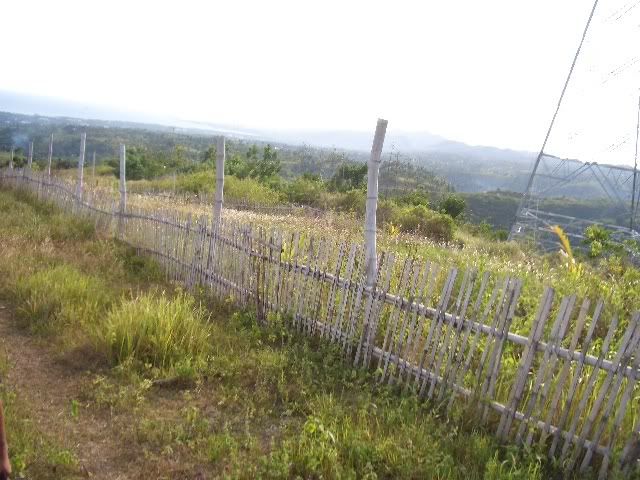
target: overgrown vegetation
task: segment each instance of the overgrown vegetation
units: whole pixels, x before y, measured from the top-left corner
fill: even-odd
[[[99,345],[105,349],[110,360],[116,365],[129,362],[150,366],[162,372],[168,371],[177,371],[179,375],[194,376],[195,372],[203,370],[206,365],[210,349],[209,328],[207,324],[207,316],[201,306],[197,305],[192,297],[183,293],[178,293],[171,299],[164,294],[148,293],[123,302],[107,314],[97,338]]]
[[[327,182],[314,175],[304,175],[288,182],[277,176],[265,177],[238,177],[230,174],[225,177],[225,199],[229,202],[247,202],[260,205],[274,205],[292,203],[321,209],[353,214],[359,217],[364,216],[366,196],[366,165],[356,166],[344,165]],[[432,205],[426,192],[414,191],[409,193],[384,198],[380,203],[378,216],[382,225],[388,224],[397,226],[401,231],[418,234],[439,242],[449,242],[453,240],[456,227],[455,218],[462,222],[465,203],[463,198],[454,194],[448,194]],[[208,170],[171,177],[128,183],[132,192],[164,191],[197,194],[212,194],[215,189],[215,172]]]
[[[10,441],[10,454],[13,471],[16,476],[22,476],[28,472],[31,478],[65,478],[77,473],[77,459],[73,452],[57,445],[51,441],[50,436],[40,430],[33,422],[29,408],[19,394],[4,381],[10,368],[9,361],[4,351],[0,351],[0,399],[3,403],[6,423],[5,427],[8,433]]]
[[[76,222],[25,195],[0,191],[0,219],[5,227],[0,232],[0,282],[5,302],[11,302],[31,334],[43,336],[61,353],[81,347],[102,359],[98,364],[76,359],[78,370],[95,378],[78,403],[72,403],[71,414],[81,426],[85,409],[108,410],[111,426],[122,441],[122,462],[144,462],[147,475],[166,475],[170,467],[184,476],[206,471],[215,477],[242,478],[546,478],[553,473],[540,455],[501,448],[490,434],[473,427],[465,410],[456,411],[451,417],[440,416],[434,407],[375,384],[369,373],[352,369],[343,361],[341,353],[318,341],[290,333],[282,318],[272,317],[265,328],[259,326],[250,312],[231,312],[227,306],[196,298],[164,282],[155,263],[135,257],[130,249],[86,227],[62,238],[53,234],[60,225]],[[5,393],[9,404],[11,455],[20,472],[39,478],[55,478],[37,474],[44,463],[34,457],[33,442],[18,438],[41,438],[34,424],[15,422],[23,414]],[[77,469],[72,451],[54,449],[43,456]],[[166,383],[173,378],[184,378],[188,382]]]

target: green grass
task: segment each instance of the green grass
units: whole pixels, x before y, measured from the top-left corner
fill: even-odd
[[[182,193],[203,194],[212,194],[215,190],[215,171],[201,171],[177,176],[175,183],[172,177],[167,177],[151,180],[128,181],[127,185],[131,192],[143,192],[151,190],[158,190],[171,191],[175,190]],[[274,205],[282,202],[283,198],[279,193],[256,180],[250,178],[240,179],[230,175],[225,177],[225,184],[224,188],[225,200],[230,202],[247,201],[265,205]]]
[[[208,375],[210,380],[197,390],[205,390],[206,401],[196,394],[194,408],[182,408],[177,416],[160,420],[141,419],[135,431],[135,438],[153,452],[185,450],[211,465],[216,475],[227,478],[483,478],[490,472],[493,478],[546,478],[551,473],[541,456],[502,449],[489,434],[470,425],[465,412],[458,412],[456,418],[441,416],[431,406],[421,403],[414,397],[401,397],[388,388],[377,388],[370,374],[352,369],[344,363],[341,353],[331,346],[291,333],[275,318],[267,328],[257,327],[252,314],[236,313],[226,320],[218,317],[212,324],[213,354]],[[216,413],[215,418],[210,415],[212,407]]]
[[[73,452],[60,447],[50,440],[49,435],[41,431],[34,422],[29,408],[15,391],[4,383],[0,381],[0,399],[3,403],[6,423],[5,427],[7,432],[10,446],[10,458],[14,475],[21,476],[28,474],[30,478],[63,478],[78,473],[77,460]],[[0,352],[0,380],[4,377],[10,368],[5,352]]]
[[[104,320],[105,313],[113,300],[110,295],[107,287],[99,278],[81,273],[75,268],[66,264],[62,264],[37,271],[18,280],[15,288],[19,317],[34,331],[59,334],[66,329],[90,328],[99,322]]]
[[[151,294],[142,295],[121,303],[111,310],[104,320],[104,326],[97,332],[97,342],[108,352],[108,356],[114,364],[132,361],[157,368],[162,371],[175,370],[182,373],[202,370],[206,364],[210,348],[207,316],[204,310],[196,304],[192,296],[184,293],[177,293],[172,299],[163,294]]]
[[[1,288],[21,293],[7,298],[25,321],[65,349],[70,340],[93,348],[109,362],[98,371],[83,371],[94,378],[81,403],[99,411],[106,408],[112,416],[132,414],[120,428],[122,443],[137,449],[144,461],[161,468],[169,454],[182,466],[179,475],[204,469],[215,478],[454,478],[467,479],[548,478],[556,473],[540,454],[502,447],[487,430],[477,427],[472,415],[461,407],[446,417],[435,407],[376,384],[373,373],[352,369],[333,346],[291,332],[283,318],[271,316],[267,327],[259,327],[252,313],[234,311],[205,297],[195,298],[164,282],[156,263],[134,255],[132,250],[82,225],[70,236],[54,236],[55,223],[76,222],[49,205],[43,205],[28,197],[0,191],[0,221],[7,227],[0,231],[0,269],[8,274],[0,277]],[[26,474],[35,475],[37,458],[73,466],[73,452],[33,444],[42,437],[35,426],[27,422],[9,424],[9,435],[18,446],[12,452],[14,464],[23,461]],[[13,423],[21,416],[20,403],[7,396]],[[188,377],[190,382],[161,386],[167,376]],[[78,412],[75,421],[82,423],[83,411]]]

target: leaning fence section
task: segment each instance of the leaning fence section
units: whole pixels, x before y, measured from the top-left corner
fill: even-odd
[[[478,422],[494,430],[500,439],[538,448],[561,461],[566,471],[596,470],[602,479],[614,471],[637,475],[640,450],[640,408],[638,404],[640,368],[640,313],[625,319],[610,315],[603,302],[570,296],[559,298],[551,287],[542,293],[528,336],[520,335],[510,330],[518,311],[523,284],[519,278],[497,276],[472,269],[446,268],[436,263],[385,252],[378,254],[374,286],[366,282],[365,252],[361,245],[255,227],[224,219],[213,226],[211,216],[188,216],[170,209],[146,211],[128,207],[123,211],[113,193],[88,189],[78,192],[71,183],[35,171],[0,170],[0,182],[6,187],[26,189],[72,213],[94,221],[97,226],[159,261],[170,280],[205,289],[219,298],[232,298],[238,305],[255,308],[259,322],[268,322],[272,314],[280,314],[303,334],[318,336],[337,345],[354,365],[372,369],[378,382],[431,401],[440,409],[469,408]]]

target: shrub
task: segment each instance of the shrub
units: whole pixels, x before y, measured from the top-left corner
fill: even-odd
[[[299,177],[287,185],[286,192],[289,201],[294,203],[315,206],[321,206],[324,194],[323,182],[303,177]]]
[[[251,178],[241,179],[230,176],[225,178],[224,194],[226,199],[230,201],[246,200],[250,202],[265,205],[274,205],[280,203],[281,199],[279,193],[256,180]]]
[[[335,202],[334,207],[340,211],[353,212],[359,214],[364,214],[366,203],[366,191],[358,189],[354,189],[344,193],[337,194],[334,201]]]
[[[196,304],[193,298],[189,295],[181,293],[172,298],[152,293],[147,293],[121,304],[110,312],[98,340],[106,351],[110,360],[115,364],[131,361],[165,370],[182,370],[186,369],[196,371],[203,367],[210,349],[209,338],[210,333],[204,309]]]
[[[32,330],[47,333],[52,333],[66,327],[76,327],[82,325],[93,324],[106,310],[110,303],[109,295],[105,286],[100,279],[86,275],[67,265],[62,265],[36,272],[19,280],[16,285],[16,292],[17,302],[20,306],[19,315]]]
[[[330,191],[345,192],[352,190],[363,189],[366,187],[366,177],[368,169],[367,164],[351,163],[343,163],[336,171],[328,183]]]
[[[116,175],[116,169],[111,165],[105,164],[100,165],[96,166],[96,174],[99,176],[107,176]]]
[[[281,199],[278,192],[257,180],[250,178],[241,179],[228,174],[225,178],[224,194],[226,201],[232,202],[242,200],[254,203],[272,205],[279,203]],[[209,194],[215,191],[215,171],[207,170],[177,176],[175,180],[175,189],[180,192],[199,194]],[[171,176],[149,181],[144,180],[130,183],[131,191],[141,192],[149,189],[170,191],[174,189],[174,180]]]
[[[398,197],[396,200],[399,205],[415,206],[420,205],[429,206],[429,198],[427,193],[423,191],[416,190],[404,194]]]
[[[509,232],[503,229],[499,229],[495,231],[495,239],[499,241],[506,241],[508,240]]]
[[[584,242],[589,248],[589,257],[596,258],[602,256],[603,254],[615,252],[616,253],[621,253],[622,249],[621,245],[616,245],[611,239],[611,232],[607,229],[599,225],[594,224],[586,228],[584,232],[585,239]]]
[[[400,216],[402,212],[402,208],[397,205],[394,201],[387,199],[380,199],[377,206],[377,221],[378,225],[389,224],[397,224]]]
[[[454,194],[450,194],[441,201],[439,206],[439,210],[453,218],[456,218],[461,215],[464,211],[466,207],[466,202],[464,198],[458,195]]]
[[[454,226],[454,222],[450,216],[432,211],[421,205],[406,209],[401,215],[400,220],[401,230],[421,234],[440,242],[449,242],[453,240]]]

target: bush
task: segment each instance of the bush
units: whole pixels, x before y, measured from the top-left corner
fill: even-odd
[[[614,252],[619,253],[623,250],[611,240],[611,232],[607,229],[599,225],[594,224],[586,228],[584,232],[585,239],[584,242],[589,248],[589,257],[596,258],[608,253]]]
[[[416,190],[404,194],[400,196],[395,201],[400,205],[414,206],[421,205],[428,207],[429,205],[429,198],[426,192]]]
[[[423,235],[439,242],[449,242],[453,240],[454,226],[453,220],[450,216],[432,211],[424,206],[420,205],[405,210],[401,215],[399,220],[402,231],[416,233]]]
[[[454,194],[450,194],[440,202],[439,210],[453,218],[456,218],[462,214],[466,208],[466,203],[465,199],[458,195]]]
[[[334,208],[339,211],[352,212],[359,214],[364,214],[366,205],[366,194],[365,190],[355,189],[344,193],[337,194],[334,201]]]
[[[501,241],[507,241],[508,239],[509,233],[507,230],[501,229],[497,229],[499,230],[496,230],[494,235],[496,240]]]
[[[503,242],[508,240],[509,231],[502,229],[496,229],[490,224],[483,220],[478,224],[466,224],[465,226],[468,231],[472,234],[488,240]]]
[[[99,176],[107,176],[116,175],[116,169],[111,165],[105,164],[100,165],[96,166],[96,174]]]
[[[265,205],[274,205],[281,202],[280,194],[274,190],[252,178],[240,179],[230,176],[225,178],[224,194],[226,199],[232,202],[235,201],[245,200],[254,203]]]
[[[322,182],[316,180],[303,177],[299,177],[287,185],[286,192],[288,200],[294,203],[308,205],[317,207],[322,205],[325,192]]]
[[[394,201],[387,199],[380,199],[377,206],[377,221],[378,225],[389,224],[397,225],[402,212],[402,208],[397,206]]]
[[[351,190],[362,189],[366,188],[366,177],[368,169],[367,164],[351,163],[343,163],[336,171],[328,183],[329,191],[346,192]]]
[[[19,315],[32,330],[44,333],[53,333],[63,328],[90,324],[94,324],[99,317],[104,314],[110,303],[106,287],[100,279],[86,275],[67,265],[61,265],[33,273],[18,281],[16,285],[16,292],[17,302],[20,306]]]
[[[209,329],[204,309],[196,304],[192,296],[180,293],[172,299],[162,295],[149,293],[124,302],[110,312],[98,340],[106,351],[109,358],[114,364],[118,364],[131,361],[144,365],[150,365],[161,370],[186,369],[196,371],[204,367],[210,349],[209,336]]]
[[[249,178],[241,179],[230,175],[225,177],[225,184],[224,189],[225,201],[247,201],[260,204],[273,205],[281,201],[280,194],[268,186],[254,179]],[[215,171],[199,171],[193,173],[178,175],[175,180],[176,191],[195,194],[212,194],[215,190]],[[169,191],[174,189],[174,180],[171,176],[149,181],[144,180],[128,184],[132,192],[142,192],[149,189]]]

